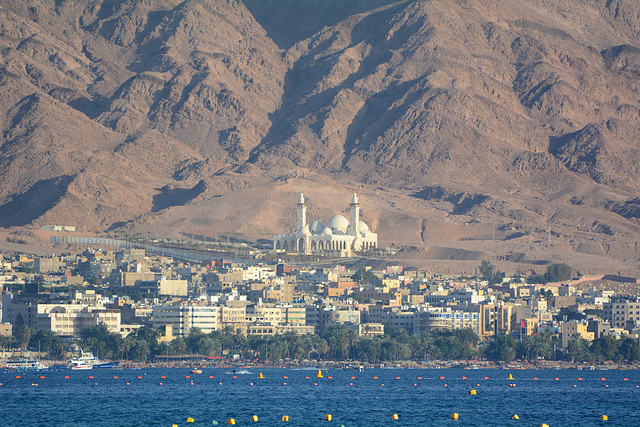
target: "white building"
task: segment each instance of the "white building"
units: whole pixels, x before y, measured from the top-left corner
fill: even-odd
[[[50,309],[44,309],[40,312],[41,304],[38,307],[39,311],[37,315],[37,329],[52,332],[62,336],[78,336],[82,330],[91,328],[99,325],[104,324],[109,332],[120,332],[121,316],[119,310],[104,309],[88,307],[84,307],[79,310],[71,305],[64,305],[56,306]]]
[[[371,250],[377,247],[377,234],[370,231],[368,226],[360,219],[360,209],[357,196],[354,192],[352,201],[350,205],[351,219],[349,220],[340,215],[333,216],[325,226],[320,221],[315,221],[309,225],[306,221],[306,208],[304,196],[301,192],[297,207],[297,217],[296,232],[291,235],[278,235],[274,237],[274,249],[308,254],[317,253],[331,253],[346,257],[351,256],[353,251]]]
[[[199,328],[205,333],[209,333],[218,329],[221,319],[221,307],[202,303],[189,302],[163,306],[159,305],[153,307],[152,320],[154,328],[159,328],[167,325],[171,325],[173,333],[181,336],[188,335],[191,328]]]

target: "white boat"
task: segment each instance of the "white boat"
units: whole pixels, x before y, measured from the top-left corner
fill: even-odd
[[[11,360],[7,361],[7,368],[13,370],[40,370],[47,369],[47,367],[43,365],[37,360],[19,359],[15,360]]]
[[[80,351],[80,355],[72,358],[68,360],[69,368],[73,370],[87,370],[92,369],[95,367],[113,367],[117,365],[117,362],[113,363],[106,363],[102,361],[97,358],[90,352]]]
[[[70,369],[75,370],[89,370],[93,368],[93,365],[85,364],[75,364],[70,366]]]

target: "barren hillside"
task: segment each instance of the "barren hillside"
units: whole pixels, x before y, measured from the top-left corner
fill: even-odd
[[[365,218],[379,232],[382,243],[417,247],[398,256],[416,263],[431,260],[475,264],[480,259],[491,259],[515,268],[532,268],[556,260],[633,272],[639,270],[636,244],[640,233],[640,3],[633,0],[418,0],[414,1],[300,0],[91,0],[0,0],[0,174],[0,226],[16,232],[49,223],[70,224],[90,232],[124,228],[179,236],[184,233],[265,239],[290,227],[296,192],[309,194],[311,217],[322,220],[347,207],[349,192],[361,192]]]

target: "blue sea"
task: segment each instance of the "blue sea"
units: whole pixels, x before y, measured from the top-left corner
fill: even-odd
[[[323,369],[324,378],[316,378],[317,370],[276,369],[250,369],[233,373],[230,369],[204,368],[202,374],[190,374],[188,369],[159,369],[17,372],[0,373],[1,426],[183,426],[226,425],[230,418],[239,426],[397,426],[539,426],[542,422],[551,426],[640,426],[640,371],[535,370],[389,369],[367,369],[363,372]],[[289,415],[289,422],[282,422],[282,415]],[[458,414],[459,420],[451,420],[453,412]],[[327,414],[331,414],[332,422],[324,421]],[[607,415],[609,421],[602,421],[602,415]],[[252,421],[253,414],[259,418],[257,422]],[[469,394],[469,390],[476,390],[476,395]],[[511,419],[517,413],[519,420]]]

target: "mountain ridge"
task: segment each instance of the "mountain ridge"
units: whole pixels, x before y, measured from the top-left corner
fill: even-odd
[[[442,243],[487,236],[487,230],[507,224],[502,238],[522,233],[521,240],[553,227],[569,257],[591,240],[607,244],[607,238],[634,240],[640,235],[637,195],[640,185],[640,5],[630,0],[566,1],[389,0],[239,1],[227,0],[34,1],[0,0],[0,96],[5,111],[0,116],[0,170],[5,184],[0,190],[0,227],[26,227],[71,222],[87,232],[123,228],[167,233],[236,234],[255,239],[281,232],[291,220],[286,205],[300,189],[316,200],[317,215],[340,212],[332,192],[360,192],[370,203],[368,220],[375,224],[383,242],[425,247],[436,234]],[[228,212],[223,221],[215,220],[206,209]],[[384,188],[398,201],[376,201]],[[630,257],[625,268],[637,269],[637,257]],[[508,258],[503,249],[496,248],[495,258]]]

